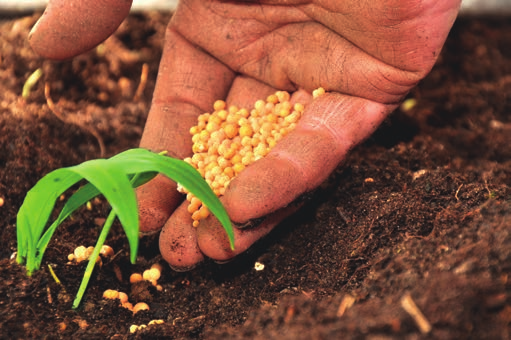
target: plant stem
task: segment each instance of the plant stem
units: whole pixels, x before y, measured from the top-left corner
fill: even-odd
[[[91,276],[97,259],[103,246],[107,236],[114,221],[117,215],[115,213],[113,209],[112,209],[107,218],[104,224],[93,252],[90,257],[85,273],[74,301],[72,308],[75,309],[78,307],[84,294]],[[141,175],[138,172],[130,181],[133,185]]]
[[[90,257],[80,286],[72,306],[73,309],[76,309],[79,305],[84,294],[91,276],[98,257],[111,227],[115,219],[116,215],[113,209],[109,214],[105,222],[96,244],[93,252]]]

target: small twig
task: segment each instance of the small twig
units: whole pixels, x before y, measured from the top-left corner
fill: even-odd
[[[142,66],[141,74],[140,78],[140,82],[136,90],[134,97],[134,101],[138,101],[142,96],[146,86],[148,77],[149,68],[147,63],[144,63]]]
[[[61,285],[61,282],[53,270],[53,269],[49,263],[48,266],[50,273],[54,280],[57,284]]]
[[[432,328],[431,324],[429,322],[424,315],[417,306],[408,292],[401,298],[400,302],[402,307],[414,320],[417,326],[422,334],[426,334],[430,332]]]
[[[46,100],[48,106],[55,116],[60,120],[65,123],[73,124],[85,130],[95,137],[98,143],[100,150],[100,157],[104,157],[106,153],[105,146],[103,140],[99,134],[95,129],[84,124],[78,121],[73,120],[69,119],[70,120],[66,119],[56,107],[51,97],[50,92],[50,85],[46,81],[44,91]]]
[[[459,197],[458,196],[459,192],[464,184],[461,184],[456,191],[455,196],[456,200],[459,201]]]
[[[75,298],[73,302],[73,309],[75,309],[79,306],[82,299],[95,266],[97,260],[99,256],[101,248],[104,243],[112,225],[117,215],[114,210],[111,210],[106,220],[94,249],[93,253],[90,255],[88,264],[85,271],[84,276],[81,283]]]
[[[346,224],[348,224],[349,219],[346,216],[346,214],[341,207],[337,207],[336,209],[343,222]]]
[[[348,308],[349,309],[354,304],[355,300],[355,299],[352,295],[348,294],[344,296],[338,308],[336,315],[338,317],[342,317]]]
[[[53,303],[53,299],[52,298],[50,286],[47,286],[47,295],[48,303],[51,305]]]

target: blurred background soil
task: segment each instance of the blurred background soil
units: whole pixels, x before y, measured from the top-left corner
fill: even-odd
[[[110,156],[138,145],[150,103],[162,47],[164,30],[170,14],[153,12],[129,16],[114,36],[93,51],[67,62],[53,63],[34,56],[25,39],[37,16],[0,22],[0,197],[3,201],[0,216],[0,339],[48,338],[141,338],[359,339],[414,339],[509,338],[511,315],[511,51],[511,22],[505,18],[459,17],[434,70],[409,96],[416,105],[397,110],[370,139],[360,146],[317,192],[313,193],[304,208],[240,258],[224,266],[208,261],[189,273],[177,273],[164,266],[161,293],[149,285],[129,285],[129,274],[140,272],[157,262],[164,264],[157,250],[157,236],[142,238],[137,265],[129,265],[127,240],[117,224],[107,241],[117,254],[95,270],[81,309],[70,309],[86,265],[67,264],[67,257],[78,245],[93,246],[108,208],[102,200],[94,200],[91,210],[82,209],[57,231],[45,255],[42,269],[29,278],[11,257],[16,250],[15,217],[27,191],[47,172],[91,159]],[[103,291],[110,288],[127,292],[132,302],[146,301],[151,309],[134,315],[113,301],[102,300]],[[41,66],[44,75],[33,87],[27,99],[21,97],[22,87],[29,75]],[[146,324],[155,318],[165,321],[130,335],[129,326]],[[47,82],[55,108],[50,111],[43,91]],[[57,285],[47,269],[49,263],[63,284]],[[141,87],[141,74],[147,71],[147,83]],[[255,270],[256,261],[264,265],[264,270]]]

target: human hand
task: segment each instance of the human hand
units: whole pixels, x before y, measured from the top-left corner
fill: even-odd
[[[248,167],[233,180],[221,199],[234,223],[242,225],[259,219],[258,225],[251,228],[235,228],[235,251],[230,250],[228,241],[219,223],[212,217],[201,222],[198,228],[193,228],[186,207],[172,182],[160,176],[139,190],[141,226],[143,231],[157,230],[164,225],[160,238],[160,249],[164,258],[175,269],[182,270],[191,268],[206,256],[218,261],[228,260],[245,250],[296,208],[291,203],[302,194],[312,190],[325,180],[351,149],[370,135],[387,115],[391,113],[411,88],[429,72],[437,57],[458,11],[460,0],[428,1],[411,1],[401,0],[362,2],[356,0],[338,1],[272,0],[235,2],[182,0],[167,29],[166,40],[152,105],[140,146],[156,151],[169,150],[170,155],[181,158],[191,155],[191,140],[188,130],[194,125],[199,114],[210,111],[214,100],[225,98],[228,104],[245,107],[279,89],[292,92],[292,100],[308,104],[302,118],[294,131],[281,140],[267,156]],[[329,92],[312,102],[308,93],[321,86]]]

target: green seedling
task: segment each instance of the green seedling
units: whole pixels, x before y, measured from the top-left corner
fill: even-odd
[[[78,308],[100,252],[112,224],[117,216],[126,234],[130,248],[130,261],[135,264],[138,248],[139,222],[135,188],[147,182],[160,173],[179,183],[203,202],[222,224],[228,236],[231,248],[234,249],[234,235],[230,220],[223,206],[209,186],[195,169],[186,162],[142,149],[131,149],[110,158],[91,160],[75,166],[54,170],[42,178],[28,193],[17,215],[17,239],[18,243],[17,262],[25,265],[29,276],[40,267],[44,253],[57,227],[76,210],[93,198],[101,194],[107,199],[112,209],[105,222],[88,264],[81,284],[72,307]],[[69,198],[56,219],[49,225],[50,216],[58,199],[63,193],[82,179],[89,181]]]
[[[42,75],[43,73],[41,68],[38,68],[28,77],[23,87],[22,92],[22,98],[26,99],[28,98],[30,94],[32,89],[38,81]]]

